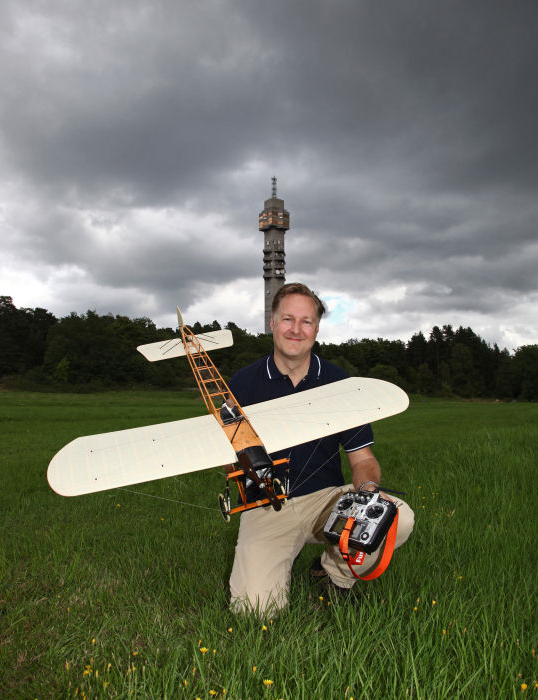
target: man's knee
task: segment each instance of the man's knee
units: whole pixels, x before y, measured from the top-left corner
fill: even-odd
[[[395,548],[399,547],[405,543],[409,537],[414,527],[414,513],[407,503],[398,500],[398,524]]]

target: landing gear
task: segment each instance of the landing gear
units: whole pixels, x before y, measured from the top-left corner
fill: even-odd
[[[283,496],[283,498],[279,501],[283,504],[286,503],[287,498],[286,497],[286,491],[283,486],[279,478],[274,478],[272,481],[272,486],[274,495],[278,497]]]
[[[227,486],[224,494],[220,493],[218,497],[220,510],[225,522],[230,522],[230,502],[229,489]]]

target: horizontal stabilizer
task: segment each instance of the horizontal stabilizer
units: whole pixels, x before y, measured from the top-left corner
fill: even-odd
[[[185,356],[186,352],[181,339],[179,338],[171,338],[173,339],[159,341],[152,343],[138,346],[137,349],[145,358],[151,362]],[[230,330],[223,330],[201,333],[196,336],[202,347],[207,352],[217,349],[228,347],[233,345],[233,337]]]

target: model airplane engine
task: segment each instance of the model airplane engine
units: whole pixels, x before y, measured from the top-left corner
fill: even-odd
[[[377,550],[381,544],[394,520],[397,513],[397,508],[394,503],[381,497],[379,492],[359,491],[344,493],[336,503],[330,515],[324,528],[324,535],[331,542],[338,545],[343,532],[349,519],[353,519],[348,542],[349,546],[369,554]]]
[[[237,455],[239,463],[245,472],[247,479],[246,485],[249,486],[249,482],[256,484],[260,489],[264,490],[266,486],[264,479],[271,476],[271,471],[274,463],[263,446],[251,446],[237,452]]]
[[[287,493],[288,465],[287,460],[284,471],[275,464],[263,446],[252,446],[237,452],[238,461],[246,475],[245,482],[246,495],[249,502],[255,501],[264,496],[265,490],[269,487],[276,490],[277,494],[281,494]]]

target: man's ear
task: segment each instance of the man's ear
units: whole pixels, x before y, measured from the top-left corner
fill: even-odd
[[[274,330],[274,318],[272,314],[270,320],[270,324],[271,332],[275,331]]]

